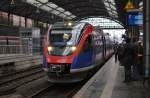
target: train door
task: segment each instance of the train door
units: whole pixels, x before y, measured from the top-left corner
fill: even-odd
[[[87,67],[93,63],[94,58],[93,57],[94,54],[93,51],[94,53],[93,48],[92,36],[90,35],[85,41],[85,42],[79,55],[78,56],[78,61],[77,59],[78,63],[77,61],[78,65],[77,63],[78,67]]]
[[[106,41],[105,36],[102,36],[103,48],[103,57],[105,60],[106,54]]]
[[[103,45],[103,39],[101,35],[99,34],[95,36],[95,48],[94,46],[95,54],[95,64],[98,65],[103,61],[104,53],[103,55],[104,51],[103,53],[104,50],[103,49],[104,45],[103,47],[104,43]]]

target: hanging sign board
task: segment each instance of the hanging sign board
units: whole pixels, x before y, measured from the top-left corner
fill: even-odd
[[[138,26],[143,25],[143,12],[137,11],[130,11],[132,12],[127,12],[128,24],[129,25],[140,25]]]

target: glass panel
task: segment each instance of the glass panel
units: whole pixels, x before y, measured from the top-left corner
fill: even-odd
[[[113,0],[109,0],[107,1],[114,2],[114,0]]]
[[[111,11],[111,8],[110,7],[106,7],[107,10],[110,11]]]
[[[86,22],[90,23],[95,26],[99,25],[100,26],[105,26],[103,27],[107,26],[105,27],[110,26],[118,26],[122,27],[120,24],[114,21],[104,18],[90,18],[80,21],[82,22]],[[114,17],[118,18],[117,17],[119,16],[114,15]]]
[[[70,17],[74,18],[77,16],[73,15]]]
[[[115,15],[116,18],[118,18],[118,15]]]
[[[44,5],[45,6],[41,6],[40,8],[47,11],[51,11],[53,9],[49,7]]]
[[[57,8],[58,6],[55,4],[51,3],[47,3],[47,5],[53,8]]]
[[[41,2],[44,3],[48,2],[48,0],[47,0],[36,0]],[[32,0],[32,1],[33,1],[34,0]]]
[[[115,11],[113,11],[111,12],[117,15],[117,12]]]
[[[66,14],[65,16],[63,13],[58,16],[65,17],[66,17]]]
[[[116,7],[114,5],[110,5],[113,10],[116,10]]]
[[[106,6],[105,4],[105,8],[110,8],[110,6]]]
[[[41,3],[34,3],[33,5],[38,7],[42,5]]]
[[[109,15],[112,15],[112,12],[110,10],[109,13],[108,11]]]
[[[58,33],[53,33],[53,30],[49,37],[50,39],[51,44],[52,43],[59,42],[67,42],[71,39],[72,33],[71,35],[71,30],[70,32],[68,31],[64,32],[66,31],[61,32],[61,30],[57,31],[56,32]],[[54,31],[54,32],[55,32],[56,31]],[[69,32],[69,33],[68,34],[68,32]]]
[[[51,13],[58,15],[60,12],[55,10],[54,9]]]
[[[111,4],[115,6],[116,5],[115,2],[111,2]]]
[[[140,1],[139,6],[143,6],[143,2],[141,2]]]
[[[25,27],[25,18],[23,17],[21,17],[21,27]]]
[[[104,2],[105,6],[109,7],[109,3],[108,2]]]
[[[64,13],[64,14],[69,15],[70,15],[72,14],[68,11],[67,11],[65,12]]]
[[[27,19],[27,27],[32,27],[32,20],[31,19]]]
[[[60,11],[60,12],[64,12],[65,10],[63,8],[60,7],[56,9]]]
[[[47,26],[47,24],[45,23],[43,23],[43,27],[46,28]]]
[[[13,26],[19,26],[20,21],[18,20],[20,20],[19,17],[20,16],[13,15]]]
[[[31,4],[35,4],[40,3],[34,0],[26,0],[26,2]]]
[[[2,12],[2,16],[4,20],[8,20],[8,13],[4,12]]]
[[[67,19],[72,19],[72,17],[67,17]]]
[[[1,15],[0,20],[1,20],[0,23],[8,24],[8,13],[4,12],[1,12],[1,13],[0,17]],[[10,21],[11,21],[11,20],[10,19]]]

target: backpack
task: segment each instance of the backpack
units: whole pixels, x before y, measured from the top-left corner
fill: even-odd
[[[119,46],[118,49],[118,60],[121,61],[121,60],[124,56],[125,52],[125,48],[123,46]]]

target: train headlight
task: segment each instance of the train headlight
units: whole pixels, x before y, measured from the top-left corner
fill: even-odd
[[[53,47],[49,46],[47,48],[50,53],[53,49]]]
[[[72,53],[73,52],[77,49],[76,46],[72,46],[71,49]]]

